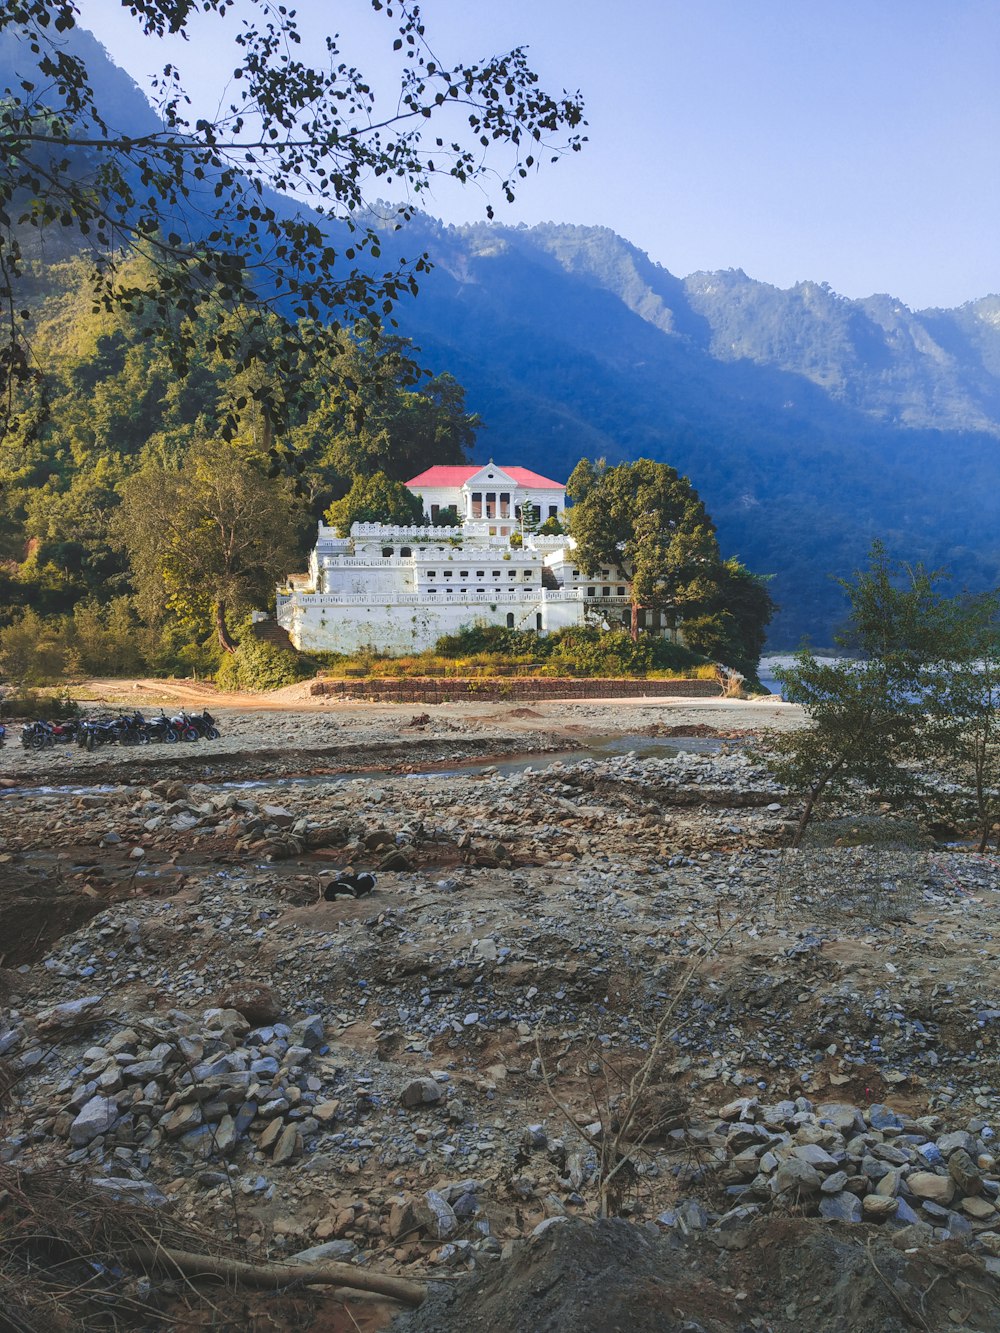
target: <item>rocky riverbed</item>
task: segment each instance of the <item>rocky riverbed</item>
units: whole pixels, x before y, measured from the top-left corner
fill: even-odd
[[[104,1197],[140,1203],[266,1260],[307,1254],[449,1284],[412,1317],[412,1328],[614,1328],[569,1274],[563,1228],[577,1250],[601,1243],[609,1263],[673,1292],[646,1321],[637,1295],[635,1329],[1000,1328],[998,973],[1000,874],[995,860],[910,839],[902,849],[882,811],[846,809],[840,844],[797,856],[785,850],[796,804],[769,781],[733,733],[769,724],[763,708],[706,724],[703,712],[585,705],[526,716],[519,710],[225,715],[218,743],[66,758],[3,752],[0,857],[4,1005],[1,1034],[5,1172],[73,1172]],[[824,1246],[833,1272],[818,1306],[760,1257]],[[861,1324],[850,1268],[863,1255],[882,1323]],[[337,1328],[328,1297],[297,1297],[295,1322]],[[542,1289],[547,1264],[572,1291],[561,1313],[524,1296]],[[147,1287],[149,1327],[181,1294],[163,1279]],[[350,1317],[368,1328],[387,1321],[390,1307],[356,1305]],[[375,890],[356,898],[340,886],[364,871],[377,876]],[[622,1218],[606,1233],[591,1225],[603,1205]],[[73,776],[46,793],[61,763]]]

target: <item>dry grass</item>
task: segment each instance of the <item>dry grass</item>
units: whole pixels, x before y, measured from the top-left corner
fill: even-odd
[[[136,1246],[192,1250],[219,1255],[236,1253],[217,1239],[174,1218],[169,1210],[120,1200],[94,1188],[84,1177],[60,1167],[28,1171],[0,1165],[0,1333],[83,1333],[130,1328],[153,1328],[176,1324],[176,1318],[157,1308],[150,1285],[129,1262]],[[191,1295],[202,1310],[216,1306],[191,1288]],[[239,1327],[220,1317],[214,1328]]]

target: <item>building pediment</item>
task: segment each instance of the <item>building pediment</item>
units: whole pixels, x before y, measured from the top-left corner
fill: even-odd
[[[473,473],[464,484],[463,490],[496,489],[514,490],[519,488],[519,482],[501,467],[490,462]]]

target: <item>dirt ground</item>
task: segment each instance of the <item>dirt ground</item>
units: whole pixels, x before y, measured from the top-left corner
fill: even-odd
[[[560,735],[567,726],[583,725],[597,733],[623,733],[654,725],[690,727],[700,725],[726,730],[743,730],[761,727],[783,729],[803,725],[802,709],[773,697],[763,696],[748,700],[705,698],[594,699],[579,703],[534,703],[529,707],[512,702],[488,704],[458,702],[433,706],[435,719],[453,722],[486,723],[513,731],[541,731]],[[219,693],[211,683],[156,679],[90,679],[72,687],[68,692],[85,710],[88,706],[153,711],[173,706],[196,712],[206,708],[215,713],[321,713],[333,716],[343,726],[361,732],[387,718],[412,716],[416,706],[359,702],[351,703],[311,694],[309,680],[265,694]]]
[[[902,1251],[887,1227],[822,1222],[814,1203],[687,1239],[661,1218],[697,1195],[716,1221],[733,1205],[701,1130],[736,1096],[891,1106],[948,1130],[998,1122],[1000,1078],[995,976],[1000,962],[1000,869],[993,859],[928,844],[914,860],[913,882],[887,912],[863,901],[864,860],[843,860],[858,889],[851,911],[788,873],[783,854],[796,805],[752,765],[742,742],[766,729],[802,726],[802,711],[783,702],[675,699],[430,706],[334,703],[298,685],[270,696],[225,696],[195,682],[93,681],[75,691],[84,707],[208,710],[220,719],[218,742],[27,753],[14,740],[0,755],[0,1042],[7,1022],[31,1059],[7,1115],[0,1165],[75,1164],[94,1176],[124,1172],[163,1191],[174,1214],[234,1242],[275,1260],[331,1239],[355,1248],[355,1262],[442,1284],[408,1326],[421,1333],[477,1328],[500,1332],[901,1333],[908,1328],[995,1333],[998,1284],[953,1241]],[[314,1103],[328,1108],[291,1159],[279,1164],[259,1118],[227,1159],[205,1163],[193,1139],[160,1131],[185,1093],[165,1076],[147,1085],[132,1123],[67,1155],[66,1126],[80,1105],[88,1060],[104,1061],[107,1087],[117,1089],[113,1034],[155,1022],[218,1054],[220,1039],[205,1016],[244,988],[266,995],[267,1023],[322,1019],[329,1048],[307,1057],[300,1083],[276,1073],[292,1139]],[[630,1222],[598,1225],[593,1156],[579,1132],[597,1113],[611,1120],[667,1001],[700,957],[650,1094],[657,1127],[624,1210]],[[386,1328],[395,1306],[325,1292],[236,1298],[219,1329],[335,1330]],[[430,1189],[474,1209],[447,1238],[428,1229],[421,1201]],[[81,997],[101,999],[84,1026],[52,1039],[44,1015]],[[363,899],[327,894],[341,874],[374,871],[378,887]],[[416,1079],[440,1080],[441,1099],[409,1108],[401,1091]],[[164,1306],[185,1328],[199,1325],[182,1284]],[[408,1207],[420,1224],[397,1224]]]

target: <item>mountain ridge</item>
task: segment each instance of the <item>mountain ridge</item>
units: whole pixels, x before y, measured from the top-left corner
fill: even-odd
[[[426,366],[455,375],[485,424],[475,451],[476,462],[493,455],[566,477],[582,455],[623,462],[644,455],[670,463],[692,479],[717,523],[724,549],[774,577],[772,592],[782,608],[772,629],[771,646],[787,647],[805,633],[827,644],[845,603],[830,575],[847,576],[862,563],[872,538],[883,538],[895,556],[953,569],[958,584],[976,588],[1000,585],[1000,296],[990,294],[954,308],[914,311],[888,293],[852,300],[811,279],[782,289],[733,268],[678,277],[610,228],[553,222],[527,227],[485,222],[452,227],[420,213],[403,230],[384,230],[384,265],[427,251],[435,268],[421,279],[419,298],[401,300],[394,313],[401,332],[416,341]],[[156,117],[134,84],[87,33],[85,53],[111,124],[121,115]],[[8,44],[0,47],[0,80],[18,63]]]

